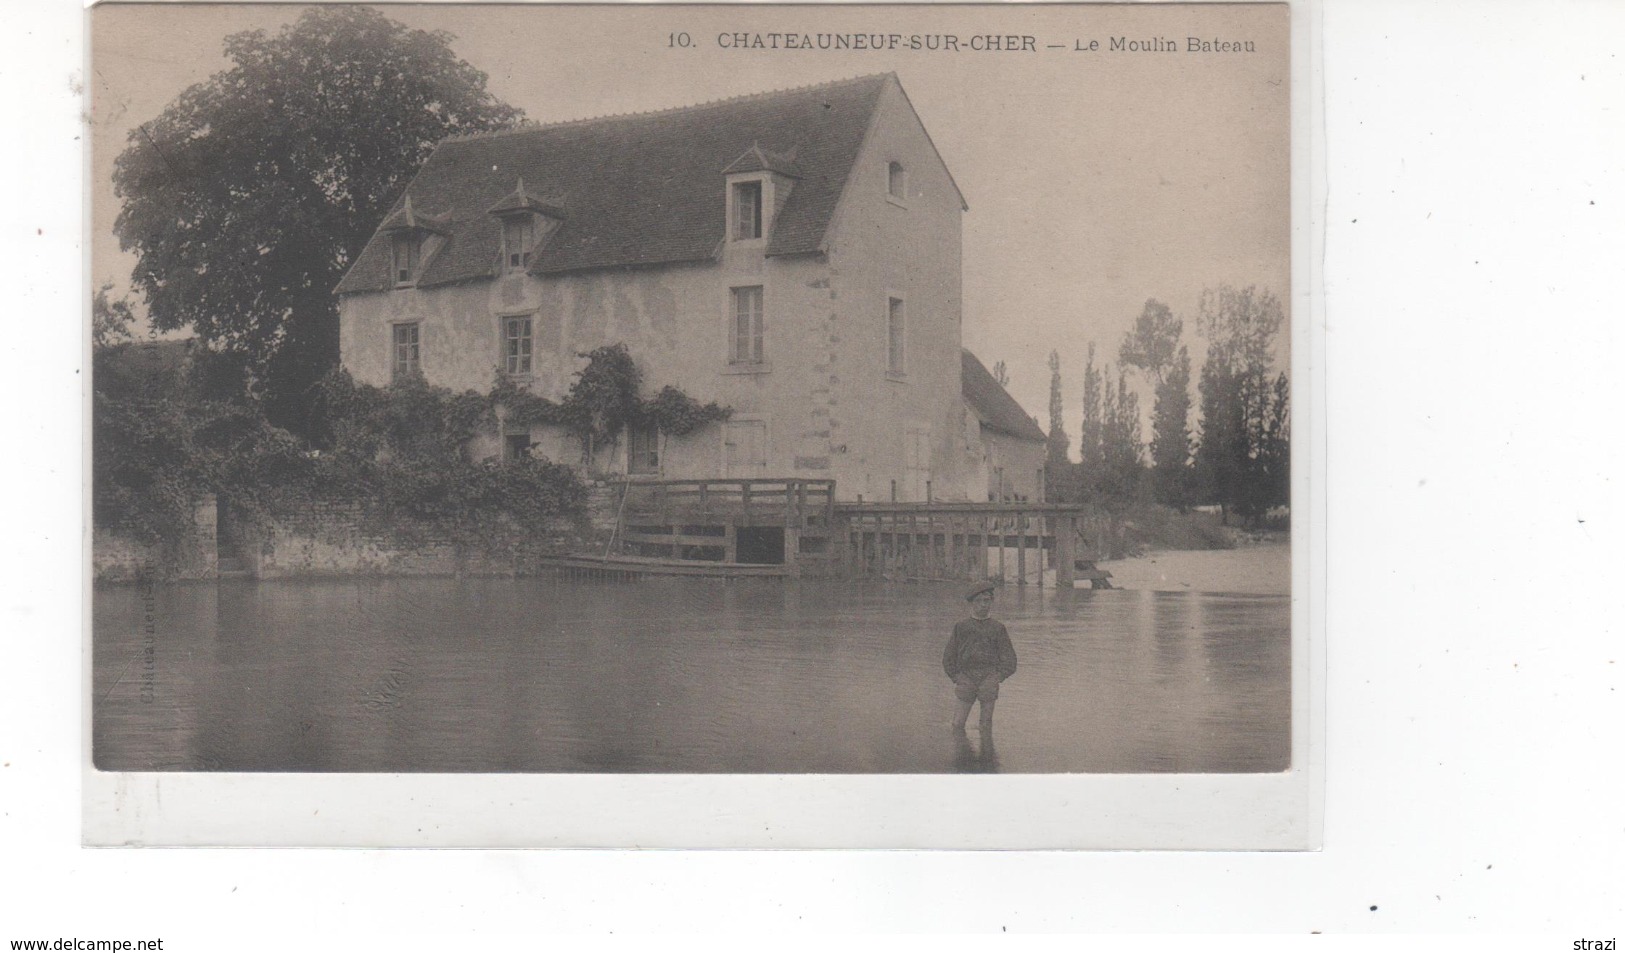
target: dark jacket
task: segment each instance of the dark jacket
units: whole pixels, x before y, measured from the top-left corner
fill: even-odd
[[[956,678],[961,672],[997,672],[1001,680],[1009,677],[1016,671],[1018,659],[1004,624],[991,619],[979,620],[972,618],[957,623],[944,652],[943,667],[949,678]]]

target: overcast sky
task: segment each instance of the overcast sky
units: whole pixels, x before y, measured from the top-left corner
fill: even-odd
[[[542,122],[667,107],[878,72],[895,71],[964,194],[964,343],[989,365],[1007,362],[1013,395],[1047,428],[1049,351],[1061,354],[1067,431],[1076,443],[1085,348],[1092,339],[1109,359],[1147,298],[1159,298],[1185,319],[1195,353],[1195,304],[1204,286],[1263,285],[1289,301],[1289,179],[1288,32],[1285,6],[1122,6],[698,7],[517,7],[394,5],[384,12],[411,26],[449,30],[458,55],[488,74],[491,91]],[[155,117],[181,90],[226,67],[222,38],[242,28],[276,29],[298,17],[299,6],[178,5],[99,6],[92,21],[93,194],[92,277],[126,287],[133,259],[120,253],[110,226],[118,208],[111,187],[112,164],[132,128]],[[962,43],[982,34],[1033,35],[1037,52],[790,51],[722,49],[717,34],[734,32],[955,34]],[[1187,37],[1254,42],[1253,53],[1186,53]],[[1173,40],[1181,52],[1111,53],[1112,38]],[[691,49],[670,46],[676,31],[690,35]],[[1102,52],[1073,51],[1097,39]]]

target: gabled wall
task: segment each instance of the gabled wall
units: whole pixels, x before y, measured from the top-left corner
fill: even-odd
[[[890,500],[892,479],[898,480],[898,500],[917,501],[924,497],[918,474],[909,474],[912,453],[905,429],[918,427],[928,433],[930,494],[940,500],[981,499],[968,441],[961,389],[961,198],[919,121],[896,83],[889,83],[836,214],[829,244],[832,307],[827,329],[833,357],[819,395],[829,410],[834,472],[843,499]],[[907,315],[907,374],[902,380],[888,376],[887,306],[894,294],[905,299]],[[893,160],[904,164],[909,194],[901,205],[888,200],[888,166]]]

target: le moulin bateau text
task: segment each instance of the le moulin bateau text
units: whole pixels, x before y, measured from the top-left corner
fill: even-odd
[[[795,32],[721,32],[713,40],[720,49],[752,51],[861,51],[1037,53],[1043,51],[1064,51],[1084,53],[1219,54],[1257,52],[1254,40],[1211,36],[1109,36],[1061,40],[1022,34],[990,34],[810,33]],[[692,48],[698,45],[691,33],[669,33],[667,46],[675,48]]]

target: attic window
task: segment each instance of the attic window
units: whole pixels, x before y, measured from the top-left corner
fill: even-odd
[[[736,182],[732,188],[732,196],[733,209],[731,235],[734,240],[758,239],[762,237],[762,181]]]
[[[534,217],[528,214],[504,217],[503,225],[504,271],[509,273],[524,272],[530,265],[535,245],[536,225]]]
[[[894,161],[888,164],[888,196],[900,202],[905,201],[907,196],[907,184],[905,168],[899,163]]]
[[[422,240],[421,234],[415,231],[402,231],[395,234],[392,241],[392,268],[396,286],[412,285],[416,281],[421,258]]]

